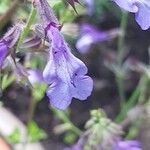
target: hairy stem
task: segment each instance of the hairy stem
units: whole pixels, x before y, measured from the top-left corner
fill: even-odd
[[[22,32],[19,40],[17,46],[17,51],[19,47],[23,42],[24,40],[28,35],[31,29],[30,29],[35,19],[36,15],[36,8],[35,10],[34,6],[32,6],[32,10],[29,16],[27,23]]]
[[[128,13],[126,12],[122,12],[121,22],[120,25],[120,29],[122,33],[119,35],[118,40],[118,46],[117,44],[118,52],[117,63],[119,67],[120,71],[121,71],[122,64],[124,55],[124,48],[125,36],[127,25]],[[120,102],[121,108],[123,107],[125,99],[124,88],[123,82],[123,78],[122,74],[120,75],[116,75],[116,79],[118,87],[119,96],[120,98]]]

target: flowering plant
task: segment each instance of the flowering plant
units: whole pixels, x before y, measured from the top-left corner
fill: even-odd
[[[144,127],[143,121],[147,126],[149,118],[149,85],[150,81],[149,60],[149,39],[150,17],[150,2],[147,0],[59,0],[30,0],[22,2],[18,0],[14,0],[10,9],[8,4],[10,0],[4,0],[0,5],[0,95],[2,99],[9,97],[19,99],[23,95],[27,101],[19,101],[17,104],[21,103],[26,110],[26,102],[28,108],[25,119],[20,118],[26,124],[25,128],[26,134],[22,141],[20,129],[16,128],[8,135],[3,135],[4,138],[15,147],[19,143],[27,144],[48,138],[48,134],[62,135],[57,139],[63,142],[61,149],[70,150],[141,150],[145,148],[143,143],[141,128]],[[43,125],[50,117],[53,130],[53,132],[47,133],[38,126],[36,122],[41,117]],[[23,88],[16,94],[9,92],[9,88],[16,89],[18,87]],[[50,114],[41,116],[42,112],[50,108]],[[1,107],[7,106],[7,102],[3,101]],[[0,133],[3,131],[0,120]],[[12,16],[14,10],[17,10],[15,15]],[[41,101],[48,98],[48,104],[47,101]],[[88,120],[89,112],[91,117]],[[147,30],[145,34],[142,30]],[[11,27],[6,26],[10,26],[8,21],[10,21]]]

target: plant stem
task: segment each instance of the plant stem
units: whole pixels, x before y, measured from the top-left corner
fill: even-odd
[[[117,45],[118,51],[117,64],[121,72],[121,70],[122,65],[124,54],[124,48],[125,36],[127,25],[128,13],[123,11],[122,14],[120,26],[121,33],[118,38],[118,43]],[[120,100],[120,104],[121,108],[123,107],[125,99],[124,89],[123,82],[123,77],[122,72],[121,75],[116,75],[116,79],[118,87],[118,89]]]
[[[20,45],[21,45],[24,40],[28,35],[30,31],[31,26],[33,23],[35,19],[36,15],[36,8],[35,10],[34,6],[32,6],[32,9],[28,19],[27,23],[22,32],[19,40],[17,46],[17,51]]]
[[[71,127],[71,130],[79,136],[81,135],[82,131],[74,125],[70,119],[69,118],[64,111],[57,110],[55,109],[51,109],[56,115],[59,119],[60,119],[65,123],[69,123]]]
[[[122,108],[120,113],[115,120],[117,122],[119,122],[123,120],[123,119],[126,115],[129,109],[131,109],[135,104],[138,100],[139,96],[142,94],[141,91],[142,93],[141,88],[142,85],[147,83],[148,81],[148,80],[147,76],[143,75],[140,80],[139,83],[134,91],[128,100],[126,104],[124,104],[124,106]]]
[[[120,106],[121,110],[123,106],[125,102],[126,97],[125,99],[124,88],[123,77],[121,76],[117,76],[116,79],[117,84],[118,88],[118,90],[120,101]]]
[[[37,102],[33,97],[31,97],[29,107],[28,115],[28,119],[27,126],[29,125],[33,118],[34,114],[36,108]]]
[[[118,52],[118,58],[117,62],[118,60],[118,65],[121,66],[122,64],[123,59],[124,55],[124,44],[125,40],[126,30],[128,22],[127,19],[128,21],[128,12],[124,12],[123,10],[122,14],[120,26],[121,34],[119,34],[118,41],[118,46],[117,44]]]
[[[27,145],[29,141],[28,140],[29,132],[28,131],[30,124],[33,119],[35,110],[37,105],[37,101],[33,98],[33,95],[30,99],[29,108],[27,115],[28,119],[27,117],[27,129],[26,136],[24,138],[24,142],[22,144],[22,148],[23,146],[22,150],[25,150]]]

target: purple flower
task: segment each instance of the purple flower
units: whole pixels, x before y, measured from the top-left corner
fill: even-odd
[[[3,36],[2,40],[6,41],[5,42],[6,45],[7,43],[8,48],[11,48],[15,45],[19,38],[22,30],[22,25],[21,24],[17,24],[15,25]]]
[[[74,56],[70,51],[70,49],[62,36],[57,28],[52,25],[51,25],[49,29],[47,31],[47,35],[50,42],[51,40],[51,45],[49,53],[50,53],[50,58],[47,65],[46,66],[44,71],[43,74],[45,80],[49,85],[49,87],[47,91],[47,94],[50,99],[51,105],[55,107],[60,109],[64,109],[68,107],[73,97],[81,100],[85,100],[91,93],[93,87],[93,83],[92,79],[88,76],[84,75],[87,74],[87,69],[84,63]]]
[[[92,79],[88,76],[86,76],[87,72],[87,68],[84,63],[74,56],[71,52],[69,47],[65,41],[58,28],[59,28],[59,23],[53,12],[51,7],[49,5],[46,0],[40,0],[35,3],[42,21],[42,25],[44,29],[40,26],[40,32],[41,36],[43,31],[45,31],[46,35],[50,44],[49,51],[49,60],[44,70],[43,75],[45,82],[48,83],[49,87],[47,90],[47,96],[49,97],[51,105],[59,109],[64,109],[68,107],[73,97],[81,100],[85,100],[90,95],[93,88],[93,83]],[[38,28],[35,29],[38,30]]]
[[[9,51],[8,52],[8,48],[4,41],[0,41],[0,69],[2,67],[3,63],[7,56]]]
[[[43,27],[46,28],[49,24],[50,22],[54,22],[55,24],[59,24],[59,22],[54,13],[53,14],[53,9],[50,7],[48,2],[46,1],[48,0],[36,0],[35,3],[34,3],[38,11],[40,18],[41,18]]]
[[[150,1],[148,0],[113,0],[114,2],[122,8],[130,12],[135,13],[135,17],[137,22],[141,27],[144,30],[148,29],[150,26]]]
[[[0,67],[2,67],[3,63],[7,56],[10,52],[10,50],[16,43],[19,37],[21,32],[21,28],[19,24],[16,25],[9,30],[3,37],[0,41]]]
[[[113,30],[105,32],[106,31],[101,31],[97,29],[93,26],[89,24],[83,24],[81,27],[80,34],[80,38],[77,40],[76,47],[82,54],[83,52],[83,54],[88,52],[92,44],[99,42],[105,41],[115,37],[117,36],[118,32],[117,30]]]
[[[43,76],[41,71],[38,69],[30,69],[26,72],[28,72],[28,78],[31,84],[33,85],[37,83],[41,83],[44,82]]]
[[[113,150],[142,150],[141,146],[139,142],[134,140],[130,140],[126,141],[120,141],[115,145]]]

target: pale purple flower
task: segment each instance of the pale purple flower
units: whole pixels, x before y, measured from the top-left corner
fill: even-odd
[[[48,0],[36,0],[35,3],[34,3],[38,11],[40,18],[41,18],[43,27],[46,28],[49,24],[50,22],[54,22],[55,24],[59,24],[59,22],[54,13],[52,8],[50,6],[48,2],[46,1]]]
[[[142,150],[141,145],[138,141],[134,140],[129,140],[125,141],[120,141],[116,143],[118,144],[115,145],[113,150]]]
[[[0,43],[0,67],[2,67],[3,63],[7,56],[10,52],[10,50],[16,43],[19,37],[21,32],[21,28],[19,24],[18,24],[14,26],[1,38]]]
[[[92,25],[88,24],[83,24],[81,27],[80,32],[80,36],[78,40],[77,39],[76,47],[79,51],[80,53],[84,53],[83,54],[88,52],[91,47],[91,45],[98,42],[102,42],[113,38],[117,36],[118,32],[117,30],[103,31],[98,30],[97,28]]]
[[[130,12],[135,13],[135,17],[137,22],[141,27],[144,30],[148,29],[150,26],[150,1],[148,0],[111,0],[113,1],[122,8]]]
[[[50,99],[51,105],[56,108],[63,109],[67,108],[70,104],[73,97],[81,100],[85,100],[90,95],[93,88],[93,83],[92,79],[88,76],[86,76],[87,72],[87,68],[84,63],[74,56],[71,52],[69,47],[62,36],[59,31],[55,26],[51,25],[49,29],[47,30],[47,34],[48,38],[51,43],[50,51],[50,55],[48,63],[45,68],[43,75],[45,80],[49,85],[49,87],[47,91],[47,94]]]
[[[28,71],[28,79],[32,85],[37,84],[35,83],[40,83],[44,82],[43,76],[42,72],[38,69],[28,69],[27,73]]]
[[[64,109],[68,107],[70,105],[72,98],[76,98],[81,100],[85,100],[90,95],[93,88],[93,83],[92,79],[88,76],[86,75],[87,73],[87,68],[84,63],[74,56],[71,52],[69,47],[65,41],[59,30],[59,23],[53,12],[51,7],[49,5],[46,0],[38,0],[35,4],[37,8],[42,21],[42,27],[38,26],[40,29],[40,34],[43,35],[43,31],[50,44],[49,51],[49,59],[47,64],[43,72],[43,76],[45,81],[49,86],[47,90],[47,96],[49,97],[51,105],[59,109]],[[77,0],[73,2],[78,2]],[[38,30],[38,28],[35,29]]]
[[[17,42],[20,36],[22,29],[22,25],[21,24],[17,24],[15,25],[11,28],[10,29],[3,37],[2,40],[4,40],[8,47],[8,48],[12,48]]]
[[[4,41],[0,41],[0,69],[2,67],[3,63],[7,56],[9,51],[7,46]]]

